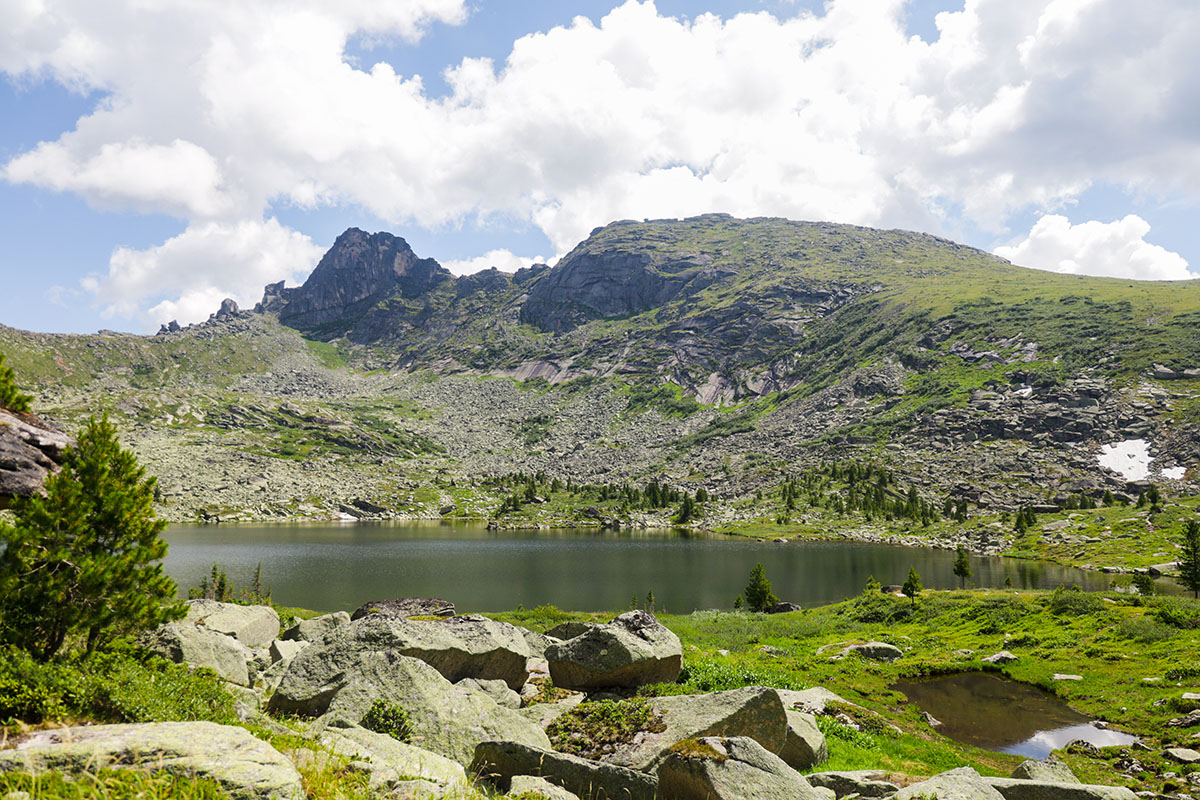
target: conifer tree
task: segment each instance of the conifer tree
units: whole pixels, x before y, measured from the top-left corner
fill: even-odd
[[[954,574],[960,578],[960,584],[961,588],[965,588],[965,582],[972,574],[968,554],[963,546],[959,545],[956,550],[956,556],[953,568]]]
[[[765,567],[761,562],[751,569],[748,583],[743,592],[746,604],[750,611],[761,612],[778,602],[778,598],[773,594],[771,582],[767,578],[765,574]]]
[[[19,646],[46,660],[62,650],[69,637],[81,636],[89,652],[116,636],[182,617],[184,608],[175,601],[175,585],[160,566],[168,547],[159,535],[166,523],[157,519],[153,507],[155,482],[138,463],[132,453],[121,449],[111,421],[92,417],[79,434],[77,444],[66,451],[61,471],[46,478],[46,496],[20,500],[15,504],[16,524],[0,527],[0,538],[8,543],[0,562],[0,639]]]
[[[1178,543],[1181,549],[1177,564],[1179,572],[1176,582],[1193,592],[1194,597],[1200,598],[1200,523],[1193,519],[1188,519],[1181,537]]]
[[[15,378],[13,370],[5,364],[5,355],[0,352],[0,408],[19,413],[28,413],[30,409],[31,398],[19,391]]]
[[[924,587],[921,583],[919,575],[914,567],[910,567],[908,576],[902,587],[902,592],[909,597],[912,604],[914,607],[917,598]]]

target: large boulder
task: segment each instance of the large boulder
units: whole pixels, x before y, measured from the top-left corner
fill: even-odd
[[[849,771],[833,771],[808,774],[806,778],[812,786],[832,790],[838,798],[850,795],[857,795],[862,798],[880,798],[891,797],[900,789],[896,784],[883,780],[885,773],[872,770],[851,770]]]
[[[289,670],[310,684],[325,685],[344,672],[353,670],[358,662],[372,654],[388,652],[420,659],[436,669],[452,682],[467,678],[502,680],[513,690],[518,690],[526,683],[529,648],[519,628],[482,617],[465,616],[436,621],[419,621],[373,613],[331,632],[296,656]]]
[[[477,745],[469,771],[502,790],[510,791],[512,778],[518,775],[530,775],[544,778],[584,798],[620,798],[624,800],[655,800],[658,782],[654,776],[639,771],[510,741],[488,741]]]
[[[387,600],[367,602],[350,614],[351,621],[370,615],[378,615],[403,618],[416,617],[451,617],[455,615],[455,605],[451,602],[435,598],[404,597]]]
[[[249,648],[267,647],[280,634],[280,624],[277,612],[268,606],[256,605],[242,605],[205,599],[187,600],[187,616],[182,622],[230,636]]]
[[[760,800],[819,800],[822,796],[798,773],[755,741],[745,737],[705,737],[682,743],[670,753],[658,768],[660,795],[675,800],[740,800],[745,797]]]
[[[846,654],[855,653],[871,660],[892,661],[900,658],[903,654],[900,648],[888,643],[874,641],[863,644],[856,644],[848,647],[842,652]]]
[[[1077,781],[1030,780],[1011,778],[986,777],[983,780],[1006,800],[1136,800],[1137,795],[1129,788],[1114,786],[1083,784]]]
[[[711,736],[752,738],[773,754],[783,748],[787,735],[787,718],[778,695],[774,689],[762,687],[749,687],[701,695],[683,695],[649,699],[651,707],[660,714],[664,729],[658,733],[646,732],[638,735],[632,743],[618,747],[614,752],[603,757],[607,762],[645,771],[652,770],[666,757],[672,746],[684,740]]]
[[[1004,797],[973,769],[969,767],[961,767],[940,774],[921,782],[915,783],[903,788],[894,796],[896,800],[918,800],[918,798],[944,798],[956,800],[1004,800]]]
[[[1011,772],[1010,778],[1025,780],[1046,781],[1062,783],[1080,783],[1077,777],[1073,774],[1068,765],[1060,761],[1054,760],[1039,761],[1035,760],[1026,760],[1019,765]]]
[[[577,621],[572,620],[561,623],[546,631],[546,636],[555,639],[564,641],[572,639],[600,626],[596,623]]]
[[[375,732],[359,727],[327,728],[320,736],[321,743],[334,753],[370,763],[373,767],[370,781],[373,788],[384,788],[405,779],[417,778],[448,786],[466,785],[467,777],[463,765],[446,757],[400,741],[389,735]]]
[[[246,646],[229,636],[203,627],[198,627],[185,621],[165,624],[140,636],[139,643],[148,650],[176,663],[184,663],[194,667],[211,668],[221,679],[243,686],[251,686],[252,677],[249,665],[254,655]]]
[[[622,614],[606,625],[592,627],[577,637],[547,647],[545,653],[553,682],[558,687],[576,690],[611,688],[634,688],[646,684],[676,681],[681,669],[682,647],[677,636],[659,623],[648,611],[636,610]]]
[[[369,654],[335,675],[322,674],[322,680],[313,680],[307,671],[297,668],[308,653],[322,645],[313,645],[295,658],[269,702],[269,709],[280,712],[319,715],[325,727],[355,727],[377,699],[390,701],[407,711],[412,732],[411,744],[466,764],[473,756],[475,746],[481,741],[510,740],[548,749],[551,745],[542,727],[513,710],[499,706],[488,696],[471,688],[453,685],[435,669],[421,660],[386,651]]]
[[[785,744],[778,754],[782,760],[795,770],[808,770],[828,760],[828,749],[826,739],[818,727],[814,715],[785,708],[787,727]]]
[[[344,611],[339,611],[333,613],[299,621],[280,636],[281,640],[295,641],[318,642],[331,632],[349,624],[351,620],[350,615]]]
[[[19,742],[14,749],[0,750],[0,772],[26,772],[37,774],[50,771],[77,776],[94,774],[99,768],[132,769],[189,774],[213,780],[234,798],[250,800],[298,800],[304,796],[300,776],[289,760],[268,744],[241,728],[205,722],[164,722],[159,723],[83,726],[40,731]]]
[[[0,408],[0,508],[6,508],[14,498],[25,498],[44,493],[43,483],[48,475],[58,470],[66,449],[73,444],[72,438],[31,414],[19,414]]]
[[[551,800],[580,800],[578,795],[550,782],[543,778],[523,775],[513,776],[510,783],[509,794],[516,797],[525,797],[529,796]]]
[[[777,690],[781,700],[787,709],[793,709],[817,715],[824,714],[828,705],[834,703],[845,705],[854,705],[839,695],[823,687],[814,687],[806,690]]]

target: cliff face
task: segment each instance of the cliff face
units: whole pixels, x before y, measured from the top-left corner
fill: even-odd
[[[277,312],[282,323],[298,329],[310,330],[354,320],[385,299],[397,295],[408,298],[420,296],[444,281],[451,279],[451,274],[433,260],[418,258],[404,239],[385,233],[368,234],[354,227],[344,232],[325,255],[303,286],[295,289],[284,289],[277,284],[268,287],[259,309]]]

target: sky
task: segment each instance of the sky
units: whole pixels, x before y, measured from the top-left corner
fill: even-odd
[[[1144,280],[1200,278],[1200,3],[1190,0],[606,0],[20,0],[0,0],[0,324],[46,332],[155,331],[163,321],[204,321],[226,296],[252,306],[268,282],[301,283],[345,227],[391,231],[457,273],[555,261],[599,226],[617,219],[672,218],[711,212],[829,221],[930,232],[996,253],[1026,267]]]

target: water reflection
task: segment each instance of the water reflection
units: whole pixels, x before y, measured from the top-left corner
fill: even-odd
[[[1040,760],[1074,740],[1081,739],[1099,747],[1131,744],[1136,738],[1120,731],[1099,729],[1090,724],[1091,718],[1074,710],[1057,697],[1037,687],[1000,677],[989,673],[971,672],[918,681],[899,681],[892,687],[941,722],[940,733],[956,741],[985,749],[1015,754]]]
[[[177,526],[165,534],[170,548],[164,567],[183,589],[197,585],[215,563],[224,567],[233,583],[248,584],[259,561],[276,602],[321,610],[350,609],[369,600],[408,595],[445,597],[464,611],[498,610],[549,603],[572,610],[620,609],[652,590],[660,608],[683,614],[699,608],[730,608],[755,563],[763,562],[779,598],[807,606],[836,602],[859,593],[871,575],[884,584],[902,583],[911,565],[917,568],[927,589],[956,587],[952,551],[846,542],[771,543],[699,533],[684,535],[670,531],[582,532],[494,532],[481,525],[397,524],[211,526]],[[1009,576],[1018,588],[1042,588],[1074,583],[1089,589],[1107,588],[1109,577],[1042,562],[972,556],[973,581],[980,586],[1001,587]]]

